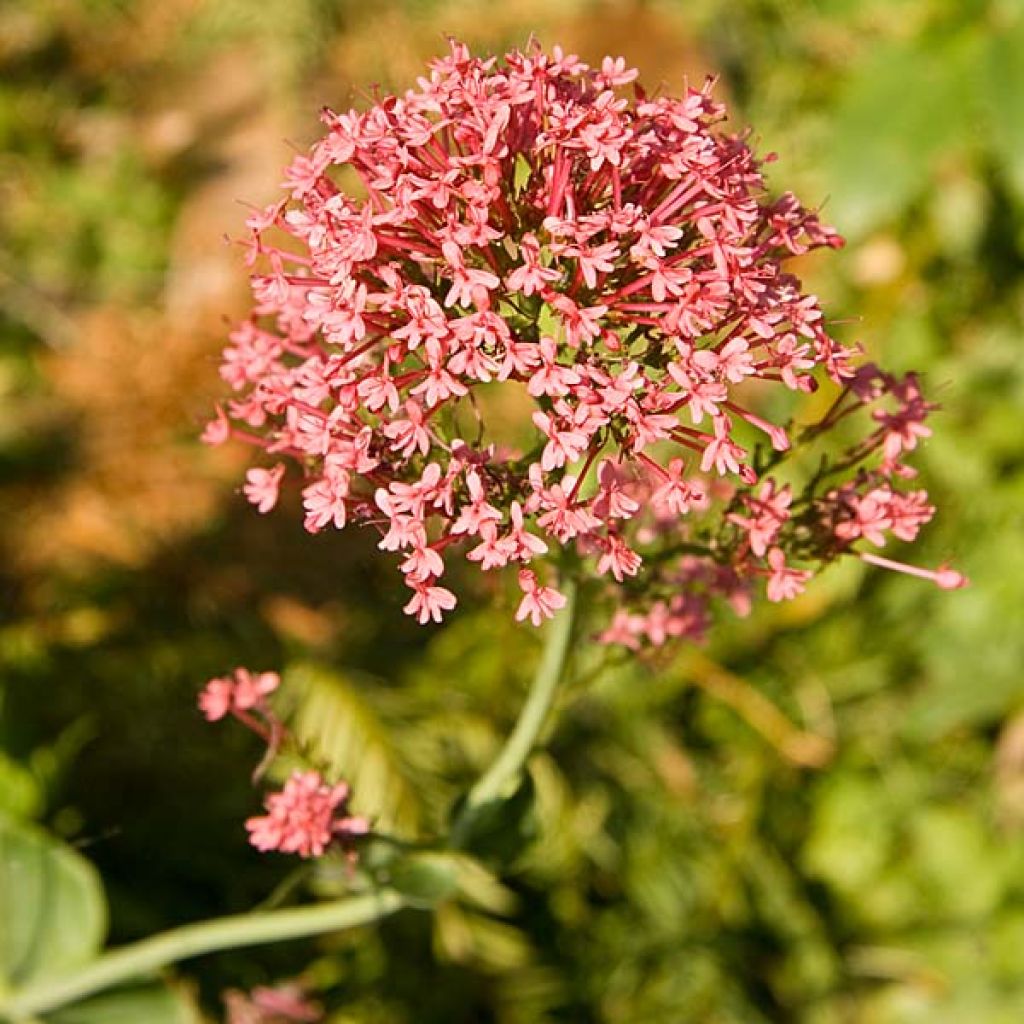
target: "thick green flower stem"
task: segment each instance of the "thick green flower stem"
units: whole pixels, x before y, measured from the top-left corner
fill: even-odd
[[[389,888],[349,898],[305,907],[230,916],[180,927],[107,953],[76,971],[34,983],[0,1002],[0,1020],[18,1024],[98,992],[139,978],[162,967],[202,954],[336,931],[367,924],[386,917],[404,906],[405,898]]]
[[[569,653],[577,597],[575,580],[566,577],[560,583],[560,589],[567,601],[549,625],[544,648],[525,703],[513,730],[493,763],[471,788],[452,828],[451,843],[456,847],[461,845],[484,807],[509,794],[519,779],[525,762],[535,745],[553,704]]]

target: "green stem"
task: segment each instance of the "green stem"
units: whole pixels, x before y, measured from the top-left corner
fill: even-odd
[[[102,990],[127,982],[187,958],[224,949],[245,947],[346,929],[370,923],[392,914],[404,905],[404,897],[393,889],[383,890],[312,906],[230,916],[177,928],[107,953],[78,970],[68,974],[35,982],[0,1003],[0,1019],[18,1022],[43,1014]]]
[[[93,994],[130,981],[184,959],[220,950],[239,948],[335,931],[367,924],[387,916],[407,905],[404,896],[391,888],[319,905],[236,915],[180,927],[105,954],[76,971],[58,977],[38,981],[7,997],[0,995],[0,1020],[23,1024],[38,1016]],[[572,579],[564,579],[561,588],[567,603],[548,628],[544,650],[527,698],[513,731],[494,762],[471,789],[452,831],[451,845],[458,847],[484,807],[505,794],[517,780],[549,714],[567,659],[573,626],[576,586]]]
[[[470,790],[452,829],[451,842],[453,846],[460,846],[470,828],[486,805],[507,794],[519,777],[526,760],[535,745],[552,705],[567,659],[573,625],[576,600],[576,583],[571,577],[561,580],[561,591],[566,598],[566,604],[549,626],[543,652],[526,701],[512,732],[495,760]]]

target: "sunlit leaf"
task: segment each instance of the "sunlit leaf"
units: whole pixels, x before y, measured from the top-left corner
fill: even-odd
[[[104,993],[46,1016],[46,1024],[200,1024],[201,1017],[194,1003],[183,994],[166,986],[155,985]]]
[[[992,143],[1000,160],[1008,182],[1014,189],[1019,200],[1024,202],[1024,15],[1019,13],[1010,25],[1000,25],[990,36],[986,75],[984,80]]]
[[[7,814],[13,818],[22,819],[31,819],[38,813],[42,803],[42,792],[38,781],[30,771],[0,750],[0,814]]]
[[[0,817],[0,977],[15,987],[70,970],[89,961],[101,948],[106,929],[106,903],[98,875],[91,864],[68,847],[35,828]]]
[[[851,72],[831,118],[832,139],[828,154],[829,217],[846,235],[858,236],[894,217],[920,196],[928,184],[940,153],[967,143],[973,102],[972,79],[964,70],[972,67],[973,52],[957,41],[943,46],[923,47],[916,41],[881,47]]]
[[[389,883],[401,893],[417,903],[429,906],[437,903],[454,894],[458,888],[457,867],[450,856],[439,853],[412,854],[397,862],[390,870]]]
[[[287,688],[297,700],[292,725],[298,741],[307,746],[314,759],[323,763],[333,776],[346,779],[353,788],[352,806],[355,810],[370,817],[379,829],[405,835],[415,832],[419,822],[418,802],[399,753],[395,748],[393,734],[355,684],[338,671],[310,663],[292,667],[287,674]]]

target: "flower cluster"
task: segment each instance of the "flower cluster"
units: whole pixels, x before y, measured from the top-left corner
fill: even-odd
[[[336,839],[352,860],[356,858],[350,840],[368,834],[370,827],[368,820],[346,813],[351,790],[347,783],[327,784],[317,771],[293,772],[280,792],[270,794],[265,800],[266,815],[250,818],[246,824],[252,845],[262,851],[277,850],[306,857],[320,856]],[[198,697],[198,706],[208,721],[215,722],[231,715],[255,733],[267,744],[266,754],[254,774],[254,780],[261,776],[290,735],[266,698],[280,686],[280,676],[275,672],[255,672],[238,667],[231,675],[210,679]]]
[[[280,676],[274,672],[253,673],[244,668],[237,668],[231,676],[214,678],[207,683],[198,700],[199,707],[209,722],[217,721],[229,715],[246,718],[256,711],[266,718],[268,713],[267,696],[280,686]]]
[[[304,858],[321,856],[333,841],[338,840],[344,845],[353,839],[368,834],[370,826],[366,818],[348,815],[346,808],[351,788],[344,782],[332,786],[325,783],[317,771],[294,772],[280,792],[270,794],[265,801],[266,815],[248,819],[246,823],[252,845],[262,851],[276,850],[287,853],[295,853]]]
[[[227,1024],[315,1024],[323,1019],[323,1008],[306,997],[303,989],[300,985],[292,983],[274,987],[258,986],[248,993],[230,989],[223,994],[227,1014]]]
[[[456,552],[485,572],[515,565],[522,595],[516,617],[538,624],[565,602],[541,569],[545,556],[570,548],[617,588],[619,610],[604,638],[633,645],[702,633],[715,597],[744,612],[759,580],[773,601],[793,597],[816,568],[862,539],[877,545],[886,532],[908,540],[932,512],[922,492],[898,493],[902,455],[928,433],[918,382],[855,369],[852,351],[829,336],[818,302],[784,266],[789,258],[842,240],[790,193],[768,198],[759,162],[743,137],[722,130],[725,112],[708,83],[677,98],[645,93],[621,57],[592,68],[557,48],[479,60],[455,42],[411,91],[344,114],[324,110],[325,135],[287,168],[284,199],[249,218],[254,314],[232,332],[221,374],[237,394],[205,429],[211,444],[236,437],[263,449],[272,464],[249,469],[243,491],[262,513],[274,508],[288,460],[299,467],[307,530],[366,523],[380,533],[379,548],[395,553],[411,595],[405,610],[422,622],[439,621],[457,599],[440,581]],[[893,400],[895,410],[875,409],[875,431],[799,492],[765,475],[797,441],[809,441],[857,408]],[[826,420],[799,433],[760,414],[766,389],[811,394],[826,379],[841,392]],[[534,403],[521,451],[497,444],[488,432],[488,397],[498,384]],[[878,451],[881,465],[867,471],[865,460]]]

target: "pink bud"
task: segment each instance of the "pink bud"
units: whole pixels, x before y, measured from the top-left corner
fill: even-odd
[[[941,589],[948,590],[960,589],[969,585],[969,581],[967,577],[957,571],[950,568],[942,568],[936,571],[935,578],[935,582]]]

